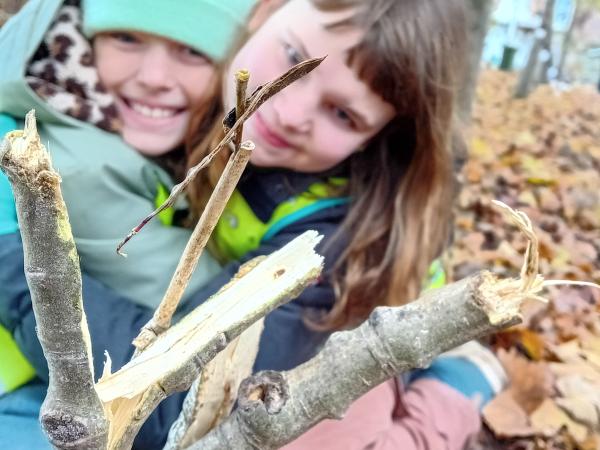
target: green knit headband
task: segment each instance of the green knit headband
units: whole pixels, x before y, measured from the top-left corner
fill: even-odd
[[[114,30],[124,30],[139,31],[159,35],[185,44],[205,54],[216,61],[220,61],[225,58],[238,33],[245,24],[249,14],[256,0],[82,0],[84,34],[91,36],[99,32]]]

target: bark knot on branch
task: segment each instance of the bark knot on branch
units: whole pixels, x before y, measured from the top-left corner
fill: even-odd
[[[274,371],[263,371],[242,381],[239,390],[239,407],[245,410],[255,409],[261,402],[269,415],[278,414],[286,403],[289,397],[289,390],[287,381],[281,373]]]

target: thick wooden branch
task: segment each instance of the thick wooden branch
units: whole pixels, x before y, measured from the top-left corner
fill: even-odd
[[[8,133],[0,149],[0,165],[9,177],[15,196],[25,257],[25,271],[31,294],[38,336],[48,363],[50,381],[47,395],[40,412],[41,424],[51,443],[58,449],[80,449],[105,448],[108,435],[108,425],[102,405],[94,389],[90,342],[82,301],[79,261],[68,220],[67,212],[60,190],[60,177],[52,167],[50,158],[37,133],[34,112],[30,111],[26,117],[24,129]]]
[[[162,399],[174,392],[188,389],[199,375],[202,368],[244,330],[278,306],[296,296],[319,276],[322,268],[322,257],[314,252],[314,248],[321,238],[315,231],[307,231],[282,248],[261,260],[253,269],[234,279],[211,298],[159,337],[142,353],[114,374],[106,374],[96,385],[96,389],[107,410],[112,424],[109,449],[128,449],[139,428]]]
[[[325,418],[340,418],[353,401],[388,378],[410,369],[427,367],[436,355],[473,339],[479,338],[521,321],[519,309],[522,302],[531,293],[522,291],[522,280],[498,280],[488,271],[478,275],[427,293],[415,302],[398,308],[381,307],[374,310],[369,319],[356,329],[333,334],[319,354],[308,362],[289,372],[262,372],[246,380],[241,386],[238,399],[238,409],[221,425],[187,450],[228,449],[276,449],[291,441]],[[335,375],[335,382],[322,374]]]

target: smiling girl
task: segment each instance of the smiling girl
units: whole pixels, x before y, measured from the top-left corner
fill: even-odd
[[[99,79],[107,92],[112,94],[121,126],[119,131],[125,141],[141,153],[150,156],[157,156],[167,153],[181,145],[189,125],[191,111],[211,100],[216,93],[214,89],[215,65],[204,52],[179,42],[153,34],[131,31],[104,31],[95,36],[93,45]]]
[[[131,259],[119,258],[115,252],[116,245],[138,220],[152,211],[181,175],[186,165],[184,138],[190,125],[191,112],[202,110],[207,120],[216,111],[219,68],[243,27],[255,0],[126,0],[32,0],[0,31],[0,139],[8,131],[22,126],[22,119],[29,109],[35,108],[42,142],[47,144],[55,166],[62,178],[62,189],[85,278],[91,276],[100,283],[127,297],[126,301],[154,308],[166,289],[191,232],[180,225],[182,211],[172,210],[162,216],[130,249]],[[45,365],[36,363],[41,357],[34,329],[28,328],[32,306],[18,307],[6,297],[23,266],[0,258],[0,264],[8,272],[0,297],[0,340],[0,394],[14,389],[33,376],[33,370],[16,350],[11,335],[15,338],[22,352],[34,365],[39,376],[47,376]],[[11,412],[0,418],[0,448],[42,448],[45,439],[40,436],[36,418],[46,386],[34,383],[0,399],[0,413]],[[20,245],[13,201],[7,179],[0,172],[0,212],[0,233],[11,239],[2,249]],[[198,289],[219,270],[219,265],[206,253],[200,261],[190,286],[191,290]],[[90,284],[83,283],[87,303],[104,302],[104,295],[89,289]],[[119,324],[114,320],[100,332],[120,336]],[[23,410],[30,399],[31,417]],[[32,426],[22,426],[23,420],[31,419]],[[103,358],[95,360],[97,373]],[[121,346],[128,353],[127,342],[123,340]]]

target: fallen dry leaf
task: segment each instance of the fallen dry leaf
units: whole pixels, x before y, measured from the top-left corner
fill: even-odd
[[[529,414],[538,408],[552,393],[552,378],[551,373],[545,363],[529,361],[512,349],[511,351],[498,350],[498,356],[507,373],[509,384],[507,391],[525,412]]]
[[[588,431],[586,427],[574,421],[560,408],[556,404],[552,399],[548,398],[530,415],[530,420],[533,428],[539,432],[547,436],[552,436],[557,434],[562,427],[566,427],[571,436],[578,442],[583,442],[587,439]]]
[[[485,422],[497,437],[504,438],[525,437],[534,435],[536,432],[529,422],[529,417],[512,396],[511,394],[505,391],[500,394],[484,407],[482,414]]]

